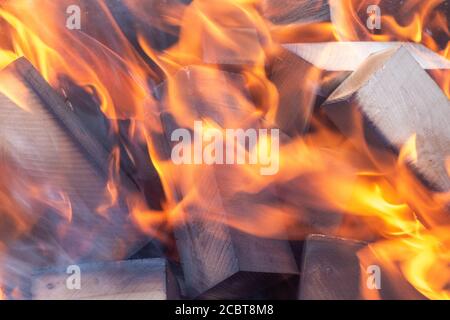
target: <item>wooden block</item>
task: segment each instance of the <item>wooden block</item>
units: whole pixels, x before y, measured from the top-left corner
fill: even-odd
[[[356,300],[361,298],[360,293],[360,269],[357,251],[364,247],[365,243],[318,235],[311,235],[306,239],[303,251],[300,286],[299,293],[299,299],[304,300]]]
[[[0,71],[0,146],[3,160],[7,159],[16,167],[43,186],[64,194],[71,199],[72,221],[64,227],[65,236],[72,240],[56,245],[54,254],[64,256],[61,250],[70,256],[80,259],[109,259],[122,257],[132,253],[143,244],[142,236],[130,221],[127,208],[123,198],[119,197],[117,205],[108,210],[107,216],[103,216],[97,211],[100,205],[109,202],[106,193],[106,184],[108,177],[108,154],[100,143],[91,137],[77,117],[73,116],[71,110],[60,96],[55,93],[29,62],[22,58]],[[130,192],[137,192],[136,185],[124,174],[121,178],[123,197]],[[56,236],[56,230],[51,229],[44,231]],[[43,218],[43,224],[47,223]]]
[[[250,298],[271,286],[288,278],[296,278],[298,270],[287,240],[258,237],[233,227],[233,222],[253,216],[258,217],[257,200],[246,194],[237,198],[229,192],[235,189],[236,168],[231,165],[204,165],[186,166],[174,166],[174,172],[171,179],[174,196],[182,207],[183,214],[179,215],[175,230],[176,241],[185,278],[188,296],[199,298]],[[185,90],[181,97],[187,109],[179,118],[168,112],[162,112],[161,119],[168,142],[173,130],[182,127],[191,128],[195,119],[212,119],[223,128],[235,128],[245,124],[244,129],[256,123],[246,121],[252,114],[252,110],[247,108],[226,89],[234,85],[232,80],[237,76],[222,71],[211,78],[193,67],[181,72],[176,78]],[[208,90],[202,84],[219,90],[208,96]],[[200,89],[207,94],[197,95],[196,91]],[[180,124],[186,118],[190,119]]]
[[[391,48],[395,48],[402,45],[410,52],[423,68],[439,83],[444,87],[445,83],[441,82],[439,73],[445,72],[450,69],[450,62],[434,52],[419,44],[395,42],[332,42],[328,43],[310,43],[286,44],[275,53],[271,60],[271,65],[269,73],[269,78],[277,88],[279,95],[279,101],[275,118],[276,124],[281,130],[289,135],[302,134],[309,128],[309,121],[314,110],[323,103],[336,88],[372,54]]]
[[[288,50],[283,48],[279,48],[274,56],[271,60],[271,65],[268,78],[275,86],[278,92],[279,98],[275,116],[275,125],[287,134],[291,136],[304,133],[308,130],[312,114],[316,105],[324,101],[328,96],[351,72],[335,72],[322,69],[309,62],[305,59]]]
[[[434,18],[436,12],[444,16],[449,12],[445,1],[428,6],[421,2],[412,4],[407,2],[394,0],[380,0],[375,3],[369,1],[365,2],[334,0],[262,0],[262,15],[273,24],[272,28],[279,43],[288,43],[294,41],[304,42],[308,37],[308,33],[315,33],[315,40],[322,36],[323,41],[335,40],[346,41],[352,41],[371,40],[373,34],[391,34],[391,24],[386,17],[393,17],[400,26],[409,25],[418,12],[427,11],[427,17]],[[373,22],[374,13],[379,13],[381,18],[381,24],[373,28],[368,28],[368,21]],[[445,48],[447,40],[438,40],[441,48]],[[283,31],[287,31],[287,38],[282,35]],[[373,5],[379,8],[377,12]],[[433,39],[437,35],[433,33]]]
[[[330,42],[326,43],[309,43],[285,44],[282,46],[320,69],[331,71],[355,71],[372,54],[388,49],[395,48],[401,45],[415,58],[422,68],[427,70],[442,69],[440,70],[450,69],[450,61],[427,48],[421,44],[400,42]]]
[[[80,265],[80,289],[68,289],[67,282],[72,286],[76,282],[69,279],[74,273],[66,273],[67,269],[51,270],[42,271],[34,275],[31,293],[32,300],[171,300],[179,298],[178,293],[178,286],[175,279],[171,273],[167,263],[164,259],[154,258],[156,259],[133,260],[86,264]]]
[[[450,114],[449,101],[433,80],[422,68],[405,47],[388,50],[372,55],[350,76],[337,88],[323,105],[325,112],[344,134],[352,139],[359,147],[363,143],[367,143],[371,146],[370,151],[380,166],[393,165],[392,160],[387,154],[397,154],[410,138],[415,134],[415,140],[417,159],[406,159],[409,165],[426,186],[432,190],[441,191],[448,191],[450,187],[450,180],[446,167],[446,162],[450,154]],[[362,126],[362,132],[358,132],[357,128]]]
[[[299,293],[299,300],[348,300],[381,299],[389,300],[396,299],[424,299],[403,277],[401,273],[392,274],[388,272],[378,260],[373,257],[369,264],[361,264],[358,253],[368,248],[366,243],[357,241],[320,235],[309,235],[304,244]],[[367,285],[368,280],[372,284],[369,278],[373,274],[369,266],[376,266],[380,268],[380,287],[378,288]],[[374,291],[370,294],[364,295],[367,291]]]
[[[160,205],[164,198],[164,193],[159,176],[149,156],[147,145],[135,136],[130,136],[139,129],[132,130],[131,128],[139,128],[144,126],[139,120],[109,120],[101,110],[100,102],[91,94],[68,78],[60,77],[59,81],[62,95],[72,111],[71,116],[76,116],[83,125],[86,130],[88,135],[101,144],[105,150],[107,154],[112,154],[115,148],[119,148],[120,152],[120,164],[123,174],[135,184],[136,184],[147,198],[149,206],[155,209],[161,210]]]

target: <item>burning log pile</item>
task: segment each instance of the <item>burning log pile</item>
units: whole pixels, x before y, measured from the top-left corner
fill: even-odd
[[[449,3],[437,0],[427,5],[420,1],[352,1],[205,0],[23,1],[0,0],[0,247],[0,299],[441,299],[450,297],[450,118]]]

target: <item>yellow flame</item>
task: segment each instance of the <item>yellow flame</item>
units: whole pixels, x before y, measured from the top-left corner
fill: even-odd
[[[416,134],[413,134],[405,143],[402,147],[399,154],[399,162],[406,161],[413,163],[416,163],[418,159],[417,153],[416,142]]]

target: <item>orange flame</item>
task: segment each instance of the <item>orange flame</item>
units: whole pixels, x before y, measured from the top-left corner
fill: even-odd
[[[22,55],[30,60],[55,89],[60,88],[60,76],[67,76],[99,98],[103,112],[111,119],[123,118],[142,121],[142,139],[148,144],[149,154],[161,179],[167,198],[163,210],[151,210],[141,195],[132,194],[127,199],[131,218],[143,233],[165,240],[169,237],[165,226],[181,223],[195,210],[211,213],[203,218],[261,237],[284,238],[288,228],[289,238],[298,239],[315,230],[308,225],[321,212],[330,212],[329,217],[335,218],[337,213],[363,221],[364,227],[332,223],[324,227],[328,233],[374,241],[371,247],[383,264],[396,262],[405,278],[420,292],[428,298],[448,298],[449,269],[448,228],[429,224],[431,217],[443,213],[442,204],[449,195],[428,193],[416,186],[414,179],[406,173],[405,162],[416,162],[415,136],[411,137],[402,149],[394,166],[388,171],[374,170],[373,163],[318,118],[311,119],[316,130],[302,137],[286,138],[279,150],[279,172],[273,176],[260,176],[257,167],[249,165],[232,166],[228,169],[192,165],[174,166],[170,159],[161,154],[161,147],[154,137],[166,134],[159,121],[160,108],[171,114],[178,126],[191,129],[194,121],[200,117],[210,126],[218,129],[247,127],[254,125],[272,127],[278,106],[278,92],[267,76],[265,68],[269,57],[277,53],[277,41],[324,41],[337,40],[406,41],[421,42],[448,59],[450,43],[442,50],[427,28],[449,35],[446,16],[433,11],[443,0],[421,1],[407,0],[396,16],[386,14],[381,17],[382,32],[370,33],[360,15],[374,1],[329,1],[336,7],[334,21],[277,27],[261,17],[258,0],[224,0],[219,3],[208,0],[195,0],[190,6],[168,9],[164,16],[180,29],[179,41],[164,51],[155,51],[142,32],[137,34],[138,43],[148,60],[143,59],[125,37],[103,1],[98,1],[98,8],[106,19],[104,28],[115,36],[112,42],[91,37],[82,32],[70,31],[61,24],[60,14],[70,1],[26,1],[26,11],[17,1],[0,4],[0,19],[9,39],[0,38],[0,69]],[[29,221],[26,208],[17,205],[14,194],[0,190],[0,212],[14,227],[13,232],[0,230],[0,245],[19,234],[27,233],[34,224]],[[118,174],[120,166],[120,154],[117,146],[111,153],[110,176],[105,192],[110,200],[97,209],[103,216],[109,207],[116,205],[120,192]],[[59,196],[48,203],[69,222],[73,220],[70,199],[56,192]],[[159,74],[145,63],[150,60],[164,74],[165,83],[157,88],[164,92],[160,102],[155,101],[147,80],[159,80]],[[30,185],[18,185],[17,190],[34,200],[44,199],[41,189]],[[149,18],[136,1],[127,1],[131,11],[144,21]],[[444,72],[438,77],[440,85],[450,97],[450,73]],[[255,147],[261,155],[271,150],[268,141],[261,139]],[[312,82],[320,81],[321,74],[312,69],[305,71]],[[314,106],[315,98],[307,95],[298,105]],[[203,103],[214,109],[199,117]],[[232,205],[237,202],[245,208],[246,217]],[[219,190],[224,199],[218,200],[211,191]],[[213,186],[215,176],[221,177],[221,185]],[[226,217],[215,214],[223,211],[230,214]],[[40,27],[44,16],[48,27]],[[277,197],[282,199],[272,202],[266,200]],[[447,166],[450,174],[450,160]]]

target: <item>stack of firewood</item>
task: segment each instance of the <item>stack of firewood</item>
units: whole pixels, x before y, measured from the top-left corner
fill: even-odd
[[[152,193],[162,196],[146,198],[154,208],[163,201],[161,182],[144,146],[137,152],[117,131],[112,135],[107,121],[92,100],[81,95],[80,90],[65,90],[66,97],[57,89],[52,88],[24,57],[0,71],[0,109],[0,158],[10,162],[33,181],[44,181],[70,196],[72,214],[69,229],[70,243],[55,242],[57,228],[51,208],[40,217],[30,235],[23,239],[10,239],[10,247],[3,259],[14,279],[19,278],[27,299],[201,299],[218,298],[226,299],[287,298],[310,299],[361,299],[362,276],[357,252],[371,246],[366,242],[336,238],[330,234],[312,234],[302,241],[278,237],[274,239],[249,234],[222,221],[237,219],[262,203],[292,201],[303,198],[295,188],[270,186],[257,195],[231,193],[237,183],[246,186],[233,171],[233,167],[214,166],[200,170],[197,176],[202,206],[184,207],[185,212],[170,232],[176,248],[166,248],[156,240],[143,235],[130,219],[126,200],[129,195]],[[276,55],[267,59],[268,77],[279,93],[279,105],[273,126],[279,128],[287,141],[310,130],[312,117],[319,112],[377,166],[381,168],[396,160],[403,145],[415,134],[417,158],[408,167],[425,189],[443,192],[450,190],[450,181],[445,162],[450,155],[450,101],[434,79],[435,71],[450,72],[450,62],[419,43],[358,42],[284,43],[279,46]],[[264,118],[252,119],[253,110],[249,110],[229,93],[238,91],[244,96],[253,99],[238,68],[229,65],[249,64],[252,57],[237,57],[213,51],[214,42],[205,41],[204,62],[227,66],[210,79],[199,64],[179,69],[172,79],[183,89],[180,99],[191,108],[193,119],[211,119],[224,128],[238,126],[266,127]],[[276,25],[332,21],[339,14],[329,1],[284,1],[266,0],[261,9],[266,18]],[[160,106],[157,116],[164,134],[154,138],[160,146],[162,157],[169,157],[171,131],[180,126],[168,105],[167,84],[164,80],[153,89]],[[120,195],[107,216],[98,215],[98,206],[105,201],[111,156],[116,145],[120,145]],[[121,1],[112,1],[107,5],[132,43],[140,21],[124,10]],[[329,213],[301,223],[312,223],[310,230],[321,231],[320,225],[337,226],[343,221],[338,213]],[[380,294],[384,298],[403,298],[406,290],[410,296],[421,297],[404,279],[398,278],[402,292],[385,286]],[[161,50],[176,39],[175,35],[156,28],[146,34]],[[79,289],[69,288],[67,266],[73,264],[80,266],[82,283]],[[236,37],[245,43],[258,43],[257,32],[245,27],[237,30]],[[191,186],[180,186],[173,182],[170,198],[182,203]],[[216,100],[201,92],[205,83],[220,90]],[[150,173],[142,175],[142,168],[136,165],[138,156]],[[42,240],[46,234],[44,250],[31,243]],[[172,173],[178,180],[184,173],[181,167]],[[317,78],[308,78],[312,69],[316,71]],[[2,280],[12,290],[18,282],[9,283]],[[306,107],[298,101],[315,101]],[[445,221],[445,217],[436,217],[433,222]],[[170,6],[174,1],[159,1]],[[230,111],[235,118],[229,122]]]

